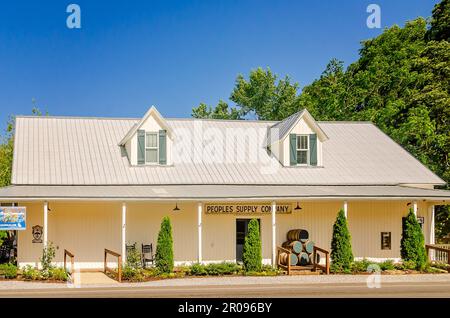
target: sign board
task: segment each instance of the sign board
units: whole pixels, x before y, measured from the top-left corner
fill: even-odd
[[[271,204],[257,203],[239,203],[235,204],[221,203],[216,203],[212,204],[204,204],[204,212],[207,214],[271,214],[272,206]],[[276,210],[276,214],[287,214],[292,213],[292,203],[277,203]]]
[[[26,230],[26,207],[0,207],[0,230]]]

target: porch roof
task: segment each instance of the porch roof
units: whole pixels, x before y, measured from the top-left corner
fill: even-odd
[[[333,199],[363,199],[386,200],[419,200],[440,201],[447,205],[450,200],[450,191],[433,189],[425,189],[402,186],[296,186],[289,185],[279,186],[255,185],[182,185],[146,186],[142,185],[124,186],[111,185],[99,186],[12,186],[0,188],[0,201],[6,202],[17,201],[69,200],[81,200],[128,201],[141,200],[156,201],[175,200],[198,201],[227,200],[268,201],[276,199],[295,200],[307,200],[316,199],[320,200]]]

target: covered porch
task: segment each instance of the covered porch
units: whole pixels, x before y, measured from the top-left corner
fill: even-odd
[[[434,205],[448,204],[449,194],[445,191],[395,186],[223,186],[213,185],[197,186],[185,186],[22,186],[12,186],[1,190],[1,202],[14,202],[27,207],[27,229],[19,232],[18,245],[18,263],[22,266],[28,264],[37,265],[43,247],[51,241],[57,249],[55,261],[62,266],[64,248],[75,255],[75,267],[81,269],[99,269],[103,267],[103,253],[105,248],[123,255],[122,262],[126,259],[126,245],[135,243],[138,248],[143,244],[153,244],[155,250],[160,223],[164,216],[169,216],[172,221],[175,263],[236,261],[237,257],[239,233],[237,227],[238,220],[256,218],[260,220],[263,258],[264,263],[273,264],[276,256],[276,247],[286,240],[286,234],[290,229],[300,228],[308,230],[311,239],[318,246],[330,250],[332,227],[339,209],[343,208],[348,219],[355,258],[367,258],[377,260],[400,258],[400,244],[402,219],[411,207],[422,222],[426,244],[434,244]],[[207,213],[204,207],[209,204],[263,204],[271,207],[270,211],[263,213]],[[35,224],[43,226],[42,243],[33,243],[32,228]],[[291,213],[273,213],[280,204],[291,206]],[[174,211],[176,205],[180,210]],[[386,238],[383,245],[383,234]]]

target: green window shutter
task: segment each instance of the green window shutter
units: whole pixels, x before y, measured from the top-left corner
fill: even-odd
[[[137,135],[137,163],[140,164],[145,164],[145,130],[138,130]]]
[[[315,134],[311,134],[309,135],[310,151],[310,165],[315,166],[317,166],[317,135]]]
[[[293,166],[297,165],[297,147],[296,142],[297,144],[297,138],[296,134],[291,134],[289,135],[290,147],[290,165]]]
[[[164,165],[167,163],[166,152],[166,130],[160,130],[159,133],[159,164]]]

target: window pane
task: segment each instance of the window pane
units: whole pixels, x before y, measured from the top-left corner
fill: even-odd
[[[297,136],[297,149],[308,149],[308,136],[301,135],[303,136]]]
[[[146,136],[146,147],[157,147],[157,134],[153,133],[147,133]]]
[[[148,162],[152,163],[157,162],[157,149],[146,149],[146,162]]]
[[[302,150],[298,150],[300,151],[297,151],[297,163],[300,164],[307,164],[307,151]]]

